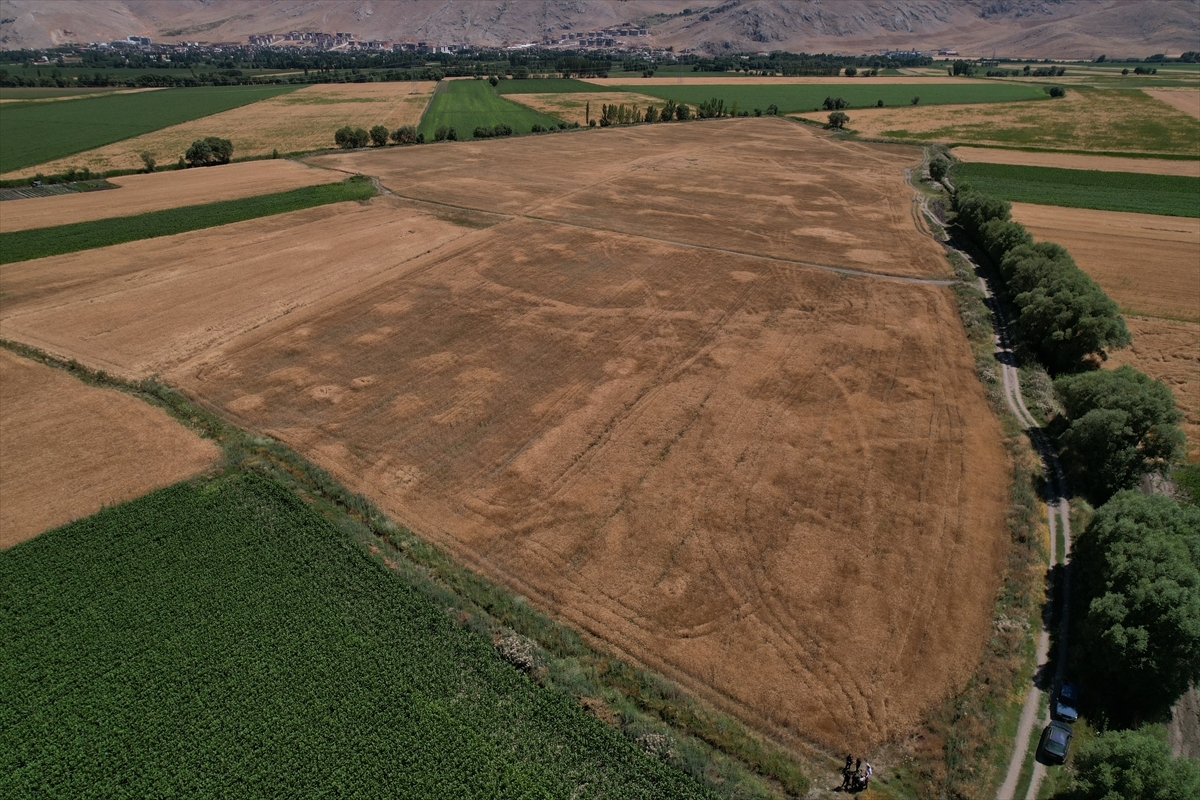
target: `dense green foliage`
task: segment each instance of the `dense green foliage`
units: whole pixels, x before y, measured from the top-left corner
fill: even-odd
[[[341,148],[346,149],[362,148],[367,146],[370,142],[370,134],[366,129],[359,127],[355,128],[347,125],[336,130],[334,134],[334,140],[336,145]]]
[[[909,105],[915,92],[921,95],[921,104],[974,103],[1048,99],[1040,87],[1017,84],[984,84],[972,83],[938,84],[804,84],[765,83],[737,85],[642,85],[632,84],[614,87],[613,90],[634,92],[693,105],[697,105],[715,96],[722,98],[729,107],[735,101],[742,110],[764,109],[775,104],[781,113],[812,111],[820,108],[831,93],[844,99],[850,108],[875,107],[880,99],[887,106]]]
[[[233,153],[233,146],[230,140],[218,137],[211,136],[193,142],[189,147],[184,157],[188,165],[192,167],[202,167],[229,163]],[[142,154],[143,162],[147,165],[147,172],[153,172],[154,162],[152,155],[148,152]]]
[[[998,266],[1002,293],[1017,309],[1017,334],[1024,345],[1031,349],[1047,367],[1058,372],[1080,369],[1085,359],[1095,354],[1104,359],[1108,350],[1127,346],[1132,340],[1115,302],[1105,294],[1098,284],[1079,268],[1064,248],[1052,243],[1032,244],[1032,238],[1020,224],[1011,220],[1011,206],[1003,199],[981,193],[963,183],[953,195],[957,225],[976,241]]]
[[[1063,408],[1066,427],[1058,436],[1064,460],[1072,474],[1072,486],[1095,502],[1103,502],[1119,490],[1133,487],[1143,474],[1153,471],[1165,471],[1184,454],[1184,434],[1177,424],[1183,416],[1175,409],[1173,393],[1167,385],[1125,365],[1113,370],[1102,370],[1061,377],[1054,384]]]
[[[1075,777],[1071,787],[1054,795],[1055,800],[1177,800],[1200,797],[1200,763],[1193,759],[1172,757],[1166,742],[1145,729],[1104,732],[1080,747],[1074,759]]]
[[[1084,534],[1075,541],[1072,560],[1077,576],[1073,599],[1078,611],[1074,651],[1076,670],[1084,687],[1084,702],[1118,725],[1161,718],[1193,681],[1200,680],[1200,508],[1179,505],[1162,495],[1145,495],[1132,489],[1116,494],[1099,509]]]
[[[1200,177],[1176,176],[977,163],[959,163],[952,170],[954,182],[968,181],[978,191],[1010,201],[1093,209],[1192,217],[1200,217]]]
[[[453,128],[461,140],[477,128],[494,129],[497,124],[509,125],[516,133],[529,133],[535,123],[547,128],[557,127],[559,120],[500,97],[492,86],[481,80],[453,80],[440,83],[419,125],[418,131],[425,135],[426,140],[435,139],[434,135],[439,127]]]
[[[15,108],[6,107],[0,118],[0,172],[6,172],[42,163],[173,125],[224,111],[291,91],[295,86],[234,86],[161,90],[80,98],[55,102],[22,104]]]
[[[0,671],[0,794],[6,797],[218,796],[579,797],[703,797],[708,792],[674,768],[640,752],[630,741],[563,696],[539,687],[498,656],[491,646],[378,563],[288,491],[264,479],[239,474],[196,485],[181,484],[100,513],[0,553]]]
[[[15,262],[106,246],[137,240],[170,235],[339,202],[365,199],[374,195],[376,190],[369,180],[352,178],[341,183],[303,187],[284,192],[163,210],[125,217],[105,219],[0,234],[0,264]]]

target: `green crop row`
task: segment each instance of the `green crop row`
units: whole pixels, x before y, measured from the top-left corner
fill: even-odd
[[[955,183],[967,183],[980,192],[1010,201],[1080,208],[1191,217],[1200,217],[1200,177],[1177,176],[978,163],[960,163],[953,166],[952,177]]]
[[[50,102],[9,104],[0,115],[0,174],[32,166],[177,124],[242,106],[295,90],[298,86],[272,85],[181,88],[114,94]]]
[[[610,91],[606,87],[580,80],[567,78],[530,78],[514,80],[510,79],[503,80],[497,85],[496,90],[500,95],[540,93],[582,93]]]
[[[53,531],[0,553],[0,672],[0,795],[5,797],[298,796],[461,798],[628,797],[711,797],[704,787],[660,759],[647,756],[621,734],[561,695],[540,687],[418,591],[400,580],[286,489],[263,477],[231,473],[210,480],[176,485]]]
[[[1040,86],[1021,84],[978,83],[928,84],[881,84],[865,83],[812,84],[789,84],[775,83],[724,85],[689,84],[683,85],[643,85],[633,84],[610,87],[595,87],[601,90],[634,92],[696,106],[714,97],[724,100],[726,109],[736,102],[740,110],[766,109],[772,105],[777,106],[779,113],[807,112],[822,108],[826,97],[842,97],[850,108],[876,107],[881,99],[885,106],[909,106],[916,97],[921,105],[980,103],[1029,100],[1049,97]]]
[[[356,176],[340,183],[303,187],[284,192],[163,210],[130,216],[97,220],[0,234],[0,264],[10,263],[113,245],[136,240],[165,236],[333,203],[366,199],[377,193],[370,180]]]
[[[552,129],[562,121],[500,97],[488,81],[459,79],[440,82],[420,123],[419,130],[427,141],[432,141],[439,127],[455,128],[458,140],[471,138],[476,127],[492,128],[498,124],[507,124],[517,133],[529,133],[535,124]]]

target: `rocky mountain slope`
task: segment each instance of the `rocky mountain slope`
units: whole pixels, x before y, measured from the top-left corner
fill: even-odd
[[[348,31],[361,38],[498,46],[540,41],[544,38],[632,23],[648,26],[652,36],[636,41],[657,47],[692,48],[708,53],[776,50],[855,53],[889,49],[953,48],[965,54],[1031,57],[1145,56],[1155,53],[1175,54],[1200,47],[1200,3],[1195,0],[708,0],[480,0],[39,0],[0,0],[0,48],[43,47],[69,42],[105,41],[134,34],[165,41],[245,42],[248,34],[294,31]]]

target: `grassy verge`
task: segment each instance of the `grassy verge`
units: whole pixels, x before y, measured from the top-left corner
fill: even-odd
[[[441,82],[420,122],[419,132],[424,134],[426,141],[432,141],[437,128],[443,126],[454,128],[460,140],[471,138],[476,127],[493,127],[499,124],[507,124],[517,133],[528,133],[535,124],[548,128],[556,127],[561,120],[500,97],[488,81],[463,79]]]
[[[153,380],[131,383],[17,343],[0,340],[0,344],[19,354],[66,371],[89,383],[127,392],[165,410],[189,428],[223,446],[225,469],[266,477],[298,494],[309,507],[367,550],[402,581],[486,641],[528,640],[529,675],[536,683],[573,701],[644,749],[665,752],[664,759],[727,798],[792,798],[804,796],[810,787],[805,766],[793,754],[755,734],[738,721],[689,696],[664,678],[633,666],[587,644],[574,629],[550,619],[507,590],[485,580],[459,565],[438,549],[391,521],[367,500],[348,491],[325,472],[276,441],[243,432],[168,387]]]
[[[920,97],[920,105],[978,103],[1044,99],[1049,99],[1040,86],[1008,84],[959,83],[955,84],[763,84],[724,85],[687,84],[683,85],[641,85],[633,84],[611,87],[611,91],[629,91],[693,105],[715,98],[724,99],[727,110],[736,101],[740,110],[766,109],[774,103],[781,113],[812,111],[821,108],[826,97],[840,97],[848,102],[850,108],[875,107],[881,99],[886,107],[909,106],[914,97]]]
[[[35,165],[184,122],[235,108],[292,91],[299,87],[292,85],[168,88],[167,89],[79,98],[48,103],[24,103],[4,110],[0,117],[0,174]]]
[[[971,162],[955,164],[952,174],[955,183],[968,183],[977,190],[1010,201],[1079,208],[1190,217],[1200,217],[1200,178],[1195,177],[1009,165]]]
[[[0,264],[10,263],[113,245],[136,240],[165,236],[338,202],[367,199],[377,192],[369,179],[356,176],[341,183],[304,187],[284,192],[145,213],[126,217],[113,218],[0,234]]]

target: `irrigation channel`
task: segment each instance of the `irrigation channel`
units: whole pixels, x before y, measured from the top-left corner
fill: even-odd
[[[1067,656],[1069,577],[1065,559],[1071,548],[1070,508],[1064,472],[1048,436],[1026,407],[1021,391],[1017,361],[1001,306],[982,270],[969,253],[958,248],[947,238],[939,243],[963,256],[978,277],[978,285],[993,316],[995,357],[999,365],[1005,402],[1026,433],[1042,461],[1045,478],[1045,494],[1049,532],[1049,557],[1050,571],[1047,606],[1043,615],[1046,624],[1039,634],[1036,647],[1036,668],[1027,691],[1005,777],[997,793],[997,800],[1035,800],[1045,775],[1045,765],[1034,758],[1027,791],[1019,799],[1017,792],[1031,747],[1037,746],[1033,738],[1050,720],[1050,702],[1039,720],[1040,701],[1045,691],[1052,697],[1062,684]],[[914,198],[923,214],[932,221],[934,216],[928,207],[928,200],[913,182],[913,171],[919,174],[927,168],[930,153],[927,149],[922,164],[906,171],[906,178],[914,190]],[[1050,672],[1050,622],[1056,615],[1058,619],[1058,635],[1053,677],[1048,687],[1046,681]]]

